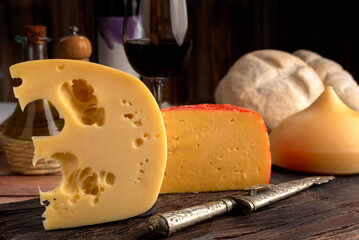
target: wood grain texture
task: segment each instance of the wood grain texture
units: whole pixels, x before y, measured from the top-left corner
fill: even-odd
[[[16,174],[11,171],[9,166],[6,160],[4,152],[1,152],[0,148],[0,204],[4,203],[24,201],[29,199],[38,198],[39,196],[39,187],[44,191],[48,191],[54,189],[58,185],[61,180],[61,175],[58,173],[50,175],[40,176],[21,176]],[[0,130],[1,132],[1,125]]]
[[[79,34],[86,35],[95,44],[95,36],[94,9],[94,0],[30,0],[26,1],[20,0],[4,0],[0,2],[0,16],[6,20],[0,21],[0,30],[3,35],[0,39],[0,69],[5,76],[0,80],[0,101],[15,101],[12,89],[11,79],[8,69],[13,64],[23,61],[23,53],[22,46],[14,41],[15,35],[22,35],[22,27],[25,25],[45,25],[47,28],[47,36],[51,37],[52,41],[48,45],[48,58],[56,58],[56,45],[62,36],[68,36],[68,27],[74,25],[78,26],[79,30]],[[91,60],[95,61],[97,56],[95,50]]]
[[[278,49],[291,52],[301,48],[309,49],[338,62],[357,79],[359,79],[359,34],[356,17],[357,5],[356,1],[343,1],[339,2],[320,0],[307,1],[299,0],[288,1],[284,0],[225,0],[198,0],[188,1],[190,24],[193,34],[193,46],[191,58],[187,67],[179,76],[167,81],[165,85],[164,100],[174,104],[189,102],[206,101],[212,101],[215,87],[236,60],[244,54],[254,50],[268,48]],[[13,41],[14,37],[21,33],[22,26],[28,24],[45,24],[48,29],[48,35],[53,39],[49,46],[49,57],[54,59],[56,45],[60,38],[67,34],[67,28],[71,25],[78,25],[81,34],[85,35],[92,41],[94,51],[90,61],[97,62],[96,33],[94,6],[94,0],[5,0],[0,2],[0,14],[5,20],[0,22],[0,30],[3,36],[0,40],[0,69],[5,75],[0,81],[0,101],[15,101],[12,91],[8,69],[10,65],[22,61],[22,48]]]
[[[20,202],[36,198],[40,197],[37,195],[39,194],[32,196],[25,196],[27,197],[21,196],[12,196],[8,197],[2,196],[0,198],[0,204],[8,203],[19,202]]]
[[[275,203],[246,216],[237,216],[234,212],[199,224],[176,233],[167,239],[275,239],[356,239],[359,235],[359,191],[358,187],[359,181],[359,176],[338,176],[335,180],[320,186],[315,186],[279,202]],[[5,239],[125,239],[130,239],[139,232],[139,228],[147,218],[136,218],[115,222],[64,230],[46,231],[42,228],[41,215],[44,209],[39,203],[38,198],[24,202],[0,205],[0,238]],[[230,196],[234,192],[216,192],[218,193],[178,194],[159,195],[157,212],[163,212],[183,208],[202,203],[219,199]],[[282,170],[274,167],[271,180],[272,184],[301,178],[308,176]],[[138,239],[152,239],[149,235]]]
[[[5,157],[5,153],[2,150],[2,146],[0,143],[0,176],[10,176],[15,174],[11,171],[9,166],[7,162]]]
[[[13,176],[0,176],[0,195],[25,195],[23,196],[30,195],[38,195],[39,191],[39,187],[43,191],[48,191],[53,189],[57,187],[57,186],[61,180],[61,176],[21,176],[15,175]]]

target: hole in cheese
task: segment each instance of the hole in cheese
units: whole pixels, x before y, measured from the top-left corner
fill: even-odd
[[[84,181],[82,182],[81,189],[82,189],[84,193],[88,194],[95,195],[98,193],[98,185],[97,187],[98,181],[98,175],[95,173],[94,173],[90,176],[86,177]]]
[[[93,170],[89,167],[87,167],[81,171],[80,178],[82,180],[89,175],[92,171]]]
[[[90,103],[97,102],[96,98],[94,95],[94,90],[92,86],[88,85],[86,81],[81,79],[77,79],[79,80],[73,80],[72,83],[72,91],[74,95],[77,99],[78,100],[82,102],[86,102]]]
[[[59,65],[57,68],[57,70],[62,71],[64,69],[65,65]]]
[[[94,189],[91,190],[91,195],[95,195],[99,192],[99,188],[100,187],[96,186],[92,188]]]
[[[98,101],[95,95],[93,87],[87,83],[87,81],[83,79],[73,79],[71,85],[67,82],[62,85],[62,91],[63,95],[68,101],[73,111],[73,114],[78,117],[81,123],[85,125],[91,125],[95,124],[98,126],[103,126],[105,122],[105,109],[101,107],[98,107]]]
[[[73,194],[73,200],[70,201],[76,204],[76,200],[80,200],[80,196],[78,193],[81,191],[88,195],[93,195],[99,197],[101,192],[105,192],[105,188],[102,186],[104,182],[109,185],[114,185],[116,180],[116,176],[111,172],[106,172],[105,170],[101,170],[98,172],[93,172],[92,168],[88,167],[82,169],[78,168],[74,170],[71,174],[63,172],[64,176],[69,175],[65,184],[64,187],[67,193]],[[67,154],[71,160],[75,155],[71,154]],[[65,157],[62,161],[66,160]],[[62,156],[59,153],[58,156]]]
[[[20,78],[13,78],[12,81],[12,87],[19,87],[22,83],[22,79]]]
[[[132,123],[137,127],[143,126],[142,125],[142,121],[140,119],[134,122]]]
[[[134,114],[130,113],[126,114],[124,114],[124,117],[129,119],[133,119],[134,118]]]
[[[132,106],[132,103],[131,102],[124,99],[122,100],[122,104],[130,106]]]
[[[134,145],[137,147],[139,147],[143,145],[144,141],[142,138],[137,138],[136,140],[135,138]]]
[[[77,187],[76,183],[78,180],[78,176],[80,172],[80,169],[75,169],[70,175],[69,173],[69,177],[68,177],[66,182],[64,188],[67,192],[75,192],[77,191]],[[66,174],[63,174],[63,176],[66,176]]]
[[[110,185],[113,185],[115,183],[116,177],[113,173],[109,172],[108,172],[106,176],[106,183]]]
[[[99,109],[97,108],[88,108],[84,110],[84,115],[90,116],[94,116],[98,113]]]

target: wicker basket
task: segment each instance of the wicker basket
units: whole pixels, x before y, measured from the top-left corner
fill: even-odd
[[[61,169],[60,164],[56,160],[50,159],[46,160],[42,159],[38,161],[35,167],[33,166],[32,162],[34,154],[34,147],[32,141],[27,141],[10,138],[0,133],[0,142],[4,151],[5,151],[6,158],[11,170],[16,173],[24,175],[41,175],[59,172]]]

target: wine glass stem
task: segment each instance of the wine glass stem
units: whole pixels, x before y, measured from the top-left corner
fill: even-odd
[[[160,109],[161,107],[163,91],[163,87],[164,81],[160,79],[152,79],[151,82],[153,90],[153,94],[159,107]]]

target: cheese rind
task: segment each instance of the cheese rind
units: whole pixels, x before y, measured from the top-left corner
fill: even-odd
[[[168,161],[162,186],[161,193],[201,192],[210,191],[218,191],[243,189],[250,185],[268,183],[271,171],[271,157],[269,149],[269,141],[266,128],[260,115],[250,110],[229,105],[203,104],[204,105],[185,106],[163,109],[162,113],[166,130],[168,149]]]
[[[59,160],[62,166],[62,180],[60,184],[55,190],[48,192],[40,192],[41,202],[48,201],[49,203],[43,216],[45,229],[67,228],[124,219],[138,215],[148,210],[153,206],[157,199],[164,172],[166,160],[166,137],[161,113],[152,95],[141,81],[126,73],[97,64],[82,61],[68,60],[41,60],[21,63],[11,66],[10,70],[12,78],[21,78],[23,82],[20,86],[14,89],[15,96],[19,99],[20,104],[23,109],[28,103],[37,99],[46,99],[53,103],[65,120],[64,128],[58,135],[47,137],[34,137],[35,154],[34,163],[40,158],[54,158]]]
[[[295,171],[326,174],[350,174],[359,173],[359,142],[357,138],[359,135],[359,113],[351,109],[342,102],[331,87],[327,87],[320,97],[310,106],[302,111],[292,115],[281,122],[270,134],[271,148],[273,159],[273,163],[278,166]]]

